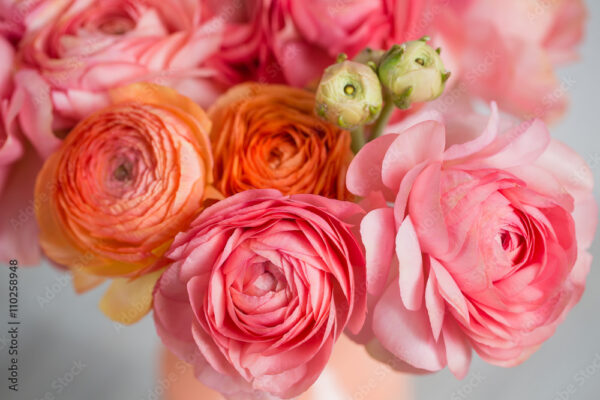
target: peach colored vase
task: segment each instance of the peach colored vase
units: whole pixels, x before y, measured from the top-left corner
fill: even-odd
[[[388,367],[370,358],[364,349],[343,336],[335,346],[331,361],[326,369],[319,379],[308,392],[298,398],[298,400],[409,400],[413,399],[410,382],[406,375],[400,374],[393,371]],[[164,390],[164,400],[223,400],[222,396],[216,392],[204,386],[194,378],[192,367],[179,360],[165,348],[162,355],[161,376],[161,385]]]

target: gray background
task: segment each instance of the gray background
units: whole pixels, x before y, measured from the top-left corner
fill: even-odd
[[[20,392],[16,395],[7,391],[6,311],[0,309],[0,398],[26,400],[131,400],[152,399],[151,393],[155,390],[159,344],[150,317],[131,327],[122,329],[102,316],[96,307],[103,288],[82,296],[75,296],[68,277],[45,265],[39,268],[20,270],[20,317],[21,321]],[[523,365],[510,369],[505,369],[488,365],[475,356],[469,375],[462,381],[458,381],[446,370],[438,374],[414,378],[417,399],[447,399],[451,400],[484,399],[579,400],[600,398],[600,249],[597,239],[592,248],[595,259],[583,299],[551,339]],[[589,1],[590,18],[580,63],[561,70],[560,75],[569,85],[571,107],[566,118],[552,128],[553,135],[575,148],[591,166],[598,184],[600,180],[600,62],[598,41],[600,37],[600,1]],[[1,269],[0,301],[4,310],[8,295],[7,270]],[[596,198],[600,198],[597,184],[595,190]]]

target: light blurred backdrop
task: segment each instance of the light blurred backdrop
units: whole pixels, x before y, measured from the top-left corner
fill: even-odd
[[[125,327],[112,323],[99,312],[97,305],[105,286],[82,296],[75,296],[68,276],[47,265],[36,268],[21,269],[19,273],[20,295],[20,390],[17,394],[7,390],[8,346],[7,323],[8,269],[0,268],[0,360],[1,374],[0,399],[31,400],[159,400],[157,383],[159,352],[159,342],[150,317],[131,327]],[[595,258],[582,301],[574,309],[552,338],[521,366],[509,369],[488,365],[475,356],[468,376],[459,382],[446,370],[438,374],[413,378],[417,400],[480,400],[600,400],[600,245],[597,239],[592,249]],[[558,71],[571,98],[571,107],[565,118],[550,129],[553,135],[571,146],[585,158],[593,170],[596,180],[595,195],[600,200],[600,46],[600,1],[591,1],[587,2],[590,11],[586,39],[581,51],[581,62]]]

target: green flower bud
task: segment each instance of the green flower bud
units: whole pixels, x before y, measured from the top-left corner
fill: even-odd
[[[425,37],[420,40],[407,42],[401,45],[395,45],[385,53],[379,64],[378,72],[382,85],[388,89],[396,106],[403,109],[409,108],[413,102],[424,102],[434,100],[443,93],[446,82],[450,75],[446,70],[440,56],[440,49],[434,49],[425,42],[430,38]]]
[[[345,129],[350,129],[373,122],[378,116],[381,110],[383,101],[382,96],[382,89],[377,75],[371,67],[352,61],[342,61],[328,67],[322,77],[316,95],[316,111],[319,116]]]
[[[354,57],[354,61],[370,66],[376,71],[380,61],[385,52],[384,50],[374,49],[367,47]]]

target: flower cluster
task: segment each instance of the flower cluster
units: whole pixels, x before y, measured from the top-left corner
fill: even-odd
[[[538,11],[529,1],[399,1],[109,0],[5,1],[0,6],[0,201],[0,262],[18,256],[22,264],[39,264],[39,248],[54,265],[68,270],[79,293],[111,280],[99,307],[109,318],[124,324],[133,324],[152,310],[157,333],[170,351],[194,367],[197,379],[231,399],[290,399],[307,392],[323,372],[337,341],[344,334],[365,347],[372,357],[405,372],[424,373],[447,368],[459,378],[466,376],[473,350],[489,363],[511,367],[525,360],[549,338],[581,296],[592,260],[588,251],[596,231],[597,207],[592,194],[593,177],[584,160],[563,144],[551,138],[546,123],[564,109],[564,99],[552,97],[557,85],[552,66],[574,58],[573,47],[579,40],[585,10],[579,1],[562,0]],[[491,104],[487,120],[475,111],[474,102],[483,99]],[[541,20],[533,28],[526,18]]]

